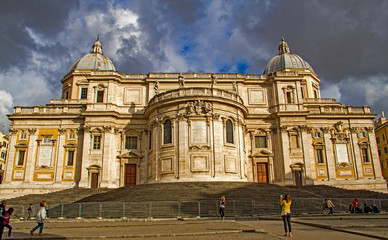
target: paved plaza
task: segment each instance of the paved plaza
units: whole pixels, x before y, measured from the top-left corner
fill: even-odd
[[[223,221],[216,219],[143,219],[138,220],[98,219],[50,219],[45,223],[44,236],[39,236],[37,231],[32,237],[29,233],[30,229],[35,226],[35,221],[25,221],[13,220],[11,224],[14,228],[13,233],[13,239],[163,239],[183,239],[187,240],[196,239],[206,240],[215,239],[229,240],[262,239],[291,239],[283,236],[283,225],[280,217],[263,217],[261,218],[228,219]],[[343,240],[348,239],[388,239],[388,215],[358,215],[354,216],[345,215],[341,216],[293,217],[293,235],[292,239],[339,239]],[[6,228],[2,239],[7,239]]]

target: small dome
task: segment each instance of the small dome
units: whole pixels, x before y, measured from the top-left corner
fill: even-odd
[[[72,66],[69,71],[70,72],[74,71],[75,70],[89,70],[110,71],[116,71],[115,67],[111,60],[107,57],[102,54],[102,46],[100,42],[98,37],[97,41],[93,45],[91,53],[87,54],[80,59],[75,63]]]
[[[285,39],[283,37],[282,40],[279,46],[279,55],[276,56],[271,59],[267,65],[264,74],[269,74],[275,72],[279,70],[290,69],[308,69],[314,72],[313,68],[304,60],[299,56],[295,54],[290,53],[289,47],[287,43],[283,40]]]

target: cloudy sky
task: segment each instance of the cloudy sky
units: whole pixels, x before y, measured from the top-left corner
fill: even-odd
[[[104,54],[113,61],[118,71],[124,73],[173,72],[233,72],[262,74],[269,59],[276,55],[281,36],[285,37],[292,53],[296,53],[310,63],[321,80],[321,97],[334,98],[347,105],[357,106],[370,105],[374,114],[388,109],[387,93],[388,89],[388,1],[382,0],[365,1],[361,0],[307,0],[303,1],[291,0],[147,0],[129,1],[119,0],[103,1],[81,0],[0,0],[0,130],[8,133],[10,122],[5,115],[12,112],[14,106],[46,105],[52,99],[60,98],[61,80],[73,63],[90,51],[99,33]]]

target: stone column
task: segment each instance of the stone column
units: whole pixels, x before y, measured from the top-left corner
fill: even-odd
[[[14,166],[16,151],[15,144],[16,146],[17,135],[18,131],[15,129],[11,129],[10,131],[8,152],[5,165],[4,172],[4,179],[3,183],[10,183],[12,178],[13,166]]]
[[[336,178],[336,160],[334,156],[334,152],[332,138],[330,131],[329,133],[329,128],[322,128],[324,136],[325,150],[326,150],[324,154],[325,154],[326,158],[327,167],[328,175],[328,180],[335,180]]]
[[[91,149],[91,138],[90,127],[86,126],[82,128],[84,133],[83,140],[84,138],[83,147],[81,166],[81,174],[79,183],[79,187],[81,187],[85,188],[90,187],[89,180],[89,174],[87,169],[89,166],[89,156]]]
[[[62,129],[58,129],[58,139],[57,143],[58,143],[57,149],[55,166],[55,172],[54,176],[55,176],[54,182],[61,183],[62,179],[63,170],[64,166],[64,162],[67,156],[67,153],[65,156],[65,153],[63,145],[65,144],[66,136],[66,130]]]
[[[36,141],[38,137],[36,129],[30,129],[28,130],[29,134],[28,151],[27,156],[25,156],[25,162],[26,160],[25,167],[25,175],[24,182],[28,183],[33,181],[34,170],[36,162],[35,163],[35,158],[37,155],[38,146],[37,141]]]

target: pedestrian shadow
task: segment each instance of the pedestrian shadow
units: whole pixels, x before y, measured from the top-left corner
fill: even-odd
[[[63,240],[67,239],[66,237],[54,234],[46,233],[45,232],[43,236],[39,236],[39,233],[34,233],[34,235],[32,237],[30,233],[29,233],[14,231],[13,229],[12,234],[12,239],[15,240],[36,239],[45,240],[45,239],[56,240]],[[2,240],[3,239],[8,239],[8,232],[4,232]]]

